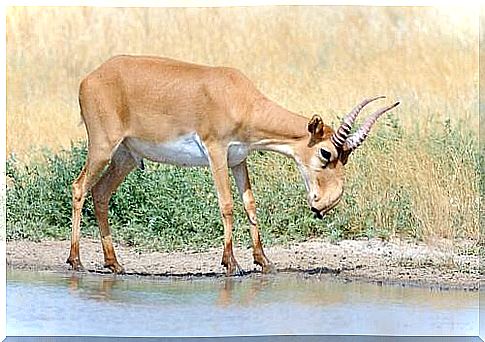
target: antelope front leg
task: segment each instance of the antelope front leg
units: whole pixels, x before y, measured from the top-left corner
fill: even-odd
[[[254,263],[261,266],[263,273],[268,273],[274,271],[274,267],[267,257],[266,257],[260,240],[260,236],[256,216],[256,209],[255,200],[252,192],[246,162],[246,160],[231,169],[235,178],[237,187],[244,204],[244,207],[248,217],[250,225],[250,230],[253,247],[253,253]]]
[[[224,250],[221,264],[226,267],[228,277],[235,274],[239,275],[243,274],[243,270],[238,264],[233,253],[232,235],[233,223],[233,204],[228,173],[227,156],[227,148],[222,148],[219,146],[212,146],[208,145],[207,147],[213,179],[217,193],[224,229]]]

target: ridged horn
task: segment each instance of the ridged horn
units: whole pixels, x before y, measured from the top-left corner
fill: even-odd
[[[363,108],[363,107],[372,102],[378,99],[385,98],[385,96],[379,96],[372,98],[363,100],[363,101],[353,108],[351,112],[344,117],[340,126],[336,132],[332,135],[331,140],[333,144],[334,144],[336,148],[340,148],[344,145],[351,130],[352,126],[358,115]]]
[[[366,138],[371,129],[373,125],[381,115],[390,110],[394,108],[400,104],[400,102],[393,103],[394,104],[379,110],[370,115],[364,122],[360,128],[350,137],[346,141],[344,146],[344,150],[350,152],[354,150],[361,145]]]

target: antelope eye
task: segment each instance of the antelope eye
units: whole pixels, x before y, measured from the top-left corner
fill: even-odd
[[[320,152],[321,156],[324,160],[328,162],[329,160],[330,162],[331,155],[332,154],[328,151],[322,148],[321,147]]]

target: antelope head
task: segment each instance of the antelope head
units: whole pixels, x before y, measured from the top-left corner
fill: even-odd
[[[323,219],[323,215],[336,206],[340,200],[343,193],[344,175],[344,167],[348,160],[349,155],[364,142],[373,125],[381,115],[397,106],[399,102],[387,107],[378,110],[369,116],[358,130],[350,136],[350,132],[355,121],[362,108],[371,102],[384,97],[380,96],[367,99],[358,104],[351,112],[344,117],[340,126],[336,131],[324,124],[320,116],[314,115],[308,124],[309,140],[303,144],[297,154],[297,163],[304,178],[308,196],[308,202],[316,217]]]

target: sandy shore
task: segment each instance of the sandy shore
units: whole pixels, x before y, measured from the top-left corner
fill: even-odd
[[[397,240],[396,241],[366,240],[346,240],[335,243],[323,240],[315,240],[283,246],[266,247],[266,253],[279,272],[298,272],[310,276],[330,276],[345,281],[359,280],[381,284],[399,284],[403,286],[419,286],[443,289],[457,288],[467,290],[478,290],[480,278],[478,255],[463,255],[459,251],[466,247],[466,242],[453,242],[442,240],[428,244]],[[154,276],[224,276],[224,269],[220,264],[222,248],[210,249],[204,252],[174,252],[170,253],[152,252],[140,252],[132,248],[115,244],[119,262],[124,266],[127,274]],[[41,242],[21,241],[8,241],[6,251],[7,269],[45,270],[71,272],[65,261],[69,251],[69,241],[45,241]],[[85,239],[81,240],[81,259],[87,272],[108,272],[103,267],[103,256],[100,242],[96,240]],[[252,264],[252,254],[250,249],[238,247],[234,249],[236,258],[244,270],[256,274],[260,269]]]

